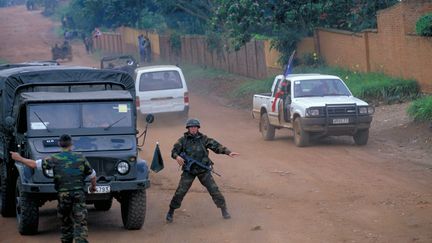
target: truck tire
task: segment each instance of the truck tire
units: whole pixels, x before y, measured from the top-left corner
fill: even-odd
[[[268,113],[264,113],[261,115],[260,124],[260,132],[261,132],[264,139],[265,140],[273,140],[275,136],[275,128],[274,126],[270,124],[267,114]]]
[[[125,198],[122,199],[121,204],[121,212],[123,224],[126,229],[131,230],[136,230],[141,229],[144,222],[145,217],[146,213],[146,192],[144,188],[143,190],[139,190],[127,192]]]
[[[296,146],[300,147],[304,147],[308,145],[309,143],[310,137],[309,133],[303,130],[300,123],[300,118],[295,118],[293,126],[294,130],[294,141]]]
[[[6,163],[2,161],[0,169],[0,204],[1,210],[0,210],[3,217],[14,217],[15,215],[15,189],[14,184],[15,186],[15,182],[11,176],[12,175],[8,175],[7,172]]]
[[[112,198],[109,200],[95,201],[94,204],[95,209],[101,211],[106,211],[110,210],[110,209],[112,206],[112,202],[113,202]]]
[[[33,235],[38,232],[39,210],[38,204],[24,193],[22,193],[21,178],[18,176],[16,184],[16,212],[17,224],[18,230],[21,235]]]
[[[353,136],[353,138],[354,140],[357,145],[366,145],[368,141],[369,133],[369,129],[366,129],[362,130],[358,130]]]

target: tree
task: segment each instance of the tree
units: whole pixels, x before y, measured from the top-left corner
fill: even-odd
[[[266,35],[272,39],[272,46],[282,53],[281,63],[286,63],[289,55],[296,47],[297,42],[302,38],[313,34],[313,30],[317,27],[327,27],[336,28],[354,31],[359,31],[365,28],[372,28],[376,27],[376,12],[380,9],[388,7],[398,2],[398,0],[380,0],[376,1],[368,0],[347,0],[343,1],[337,0],[330,1],[322,0],[271,0],[267,1],[251,0],[217,0],[217,7],[211,22],[211,29],[230,40],[230,45],[236,50],[249,41],[257,34]]]

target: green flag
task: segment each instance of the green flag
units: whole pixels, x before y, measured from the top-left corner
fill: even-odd
[[[158,172],[162,170],[164,168],[163,159],[160,151],[159,144],[157,143],[155,148],[153,157],[150,169],[157,173]]]

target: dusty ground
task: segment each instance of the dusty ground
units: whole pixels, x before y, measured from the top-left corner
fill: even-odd
[[[215,169],[224,176],[216,179],[227,200],[233,219],[223,220],[208,195],[199,183],[195,183],[185,199],[181,209],[176,212],[174,224],[165,224],[164,217],[171,197],[177,184],[180,173],[175,162],[168,156],[171,146],[184,130],[182,121],[176,121],[167,117],[158,117],[150,129],[145,146],[141,154],[146,160],[151,160],[155,142],[160,142],[166,168],[158,174],[151,173],[152,186],[148,191],[148,200],[146,220],[143,230],[127,231],[122,228],[119,203],[115,203],[110,212],[97,212],[89,205],[89,241],[94,242],[432,242],[432,189],[431,132],[426,125],[414,125],[405,115],[406,104],[377,107],[369,144],[362,147],[355,146],[351,138],[331,138],[320,141],[308,148],[296,148],[289,131],[277,131],[276,141],[267,142],[261,139],[256,121],[251,118],[249,111],[235,109],[225,106],[224,102],[209,95],[204,97],[196,93],[192,86],[191,103],[191,116],[199,117],[202,123],[202,131],[242,155],[235,159],[219,155],[210,155],[216,163]],[[0,9],[0,58],[14,62],[50,58],[50,45],[56,41],[52,34],[53,24],[36,12],[28,12],[22,7]],[[59,225],[55,212],[55,201],[42,206],[39,229],[40,234],[33,236],[19,236],[14,218],[0,218],[0,242],[57,242],[59,237]],[[97,66],[97,62],[85,54],[83,44],[76,42],[73,47],[74,61],[65,65],[73,64]]]

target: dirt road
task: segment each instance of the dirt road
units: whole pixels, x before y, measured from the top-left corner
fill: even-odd
[[[250,113],[225,107],[210,99],[194,94],[192,89],[191,102],[191,116],[200,118],[202,125],[201,131],[240,154],[237,158],[211,154],[211,158],[216,162],[215,169],[224,176],[215,178],[227,200],[232,219],[224,221],[205,189],[196,181],[186,197],[180,210],[175,213],[174,223],[166,224],[164,219],[169,202],[179,180],[180,172],[175,162],[169,157],[171,146],[184,131],[183,123],[172,119],[157,117],[155,123],[151,125],[145,147],[141,154],[146,160],[151,160],[155,142],[160,143],[166,166],[162,172],[151,175],[152,186],[148,191],[147,215],[143,229],[135,231],[127,231],[122,228],[119,204],[115,203],[109,212],[97,212],[89,205],[89,242],[314,242],[432,242],[432,171],[428,166],[378,155],[375,146],[380,141],[375,141],[367,146],[357,147],[348,139],[335,139],[306,148],[296,148],[289,131],[278,131],[276,140],[270,142],[262,140],[258,131],[257,121],[252,120]],[[12,61],[24,61],[28,59],[48,59],[50,38],[53,24],[36,12],[28,12],[22,7],[0,9],[0,58]],[[23,237],[17,232],[15,218],[0,218],[0,242],[57,242],[59,238],[59,223],[56,217],[56,201],[42,206],[38,235]],[[81,43],[73,45],[74,55],[74,64],[96,66],[97,62],[85,54]],[[37,27],[39,34],[32,34],[25,55],[18,51],[22,45],[15,45],[25,34],[33,31]],[[20,25],[5,20],[5,18],[19,19]],[[432,158],[426,156],[423,160]]]

